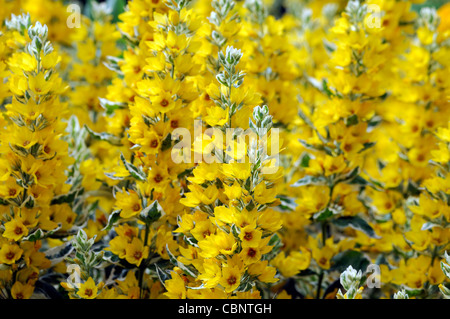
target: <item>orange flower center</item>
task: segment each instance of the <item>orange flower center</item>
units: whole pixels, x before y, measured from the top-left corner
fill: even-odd
[[[231,276],[227,279],[227,283],[231,286],[235,284],[237,280],[235,276]]]
[[[178,121],[179,120],[172,120],[171,123],[171,127],[174,128],[178,128],[178,124],[179,126]]]
[[[162,107],[166,107],[170,104],[169,103],[166,99],[163,99],[160,103],[160,104]]]
[[[154,177],[154,181],[158,183],[162,181],[163,179],[163,177],[159,174],[158,174]]]
[[[141,259],[142,255],[142,252],[138,252],[140,251],[134,253],[136,254],[133,255],[136,260],[137,260]]]
[[[158,142],[155,138],[155,140],[152,140],[150,144],[151,147],[154,148],[158,147]]]
[[[247,255],[252,258],[255,257],[256,253],[256,250],[252,248],[251,247],[248,251]]]

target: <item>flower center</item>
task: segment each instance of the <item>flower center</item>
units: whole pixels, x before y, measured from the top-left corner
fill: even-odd
[[[142,255],[142,252],[138,252],[140,251],[136,252],[135,251],[134,258],[137,260],[141,259]]]
[[[93,294],[92,289],[89,289],[89,288],[85,290],[85,295],[90,296]]]
[[[171,127],[174,128],[178,128],[178,124],[179,126],[178,121],[179,120],[172,120],[171,123]]]
[[[256,253],[256,250],[252,248],[251,247],[248,251],[247,255],[252,258],[255,257]]]
[[[159,174],[158,174],[154,177],[154,181],[158,183],[162,181],[163,179],[163,177]]]
[[[150,145],[152,148],[156,148],[158,146],[158,142],[156,139],[151,141]]]
[[[161,106],[163,107],[167,107],[169,103],[166,99],[163,99],[160,103]]]
[[[231,286],[235,284],[236,282],[236,278],[235,276],[231,276],[227,279],[227,283]]]

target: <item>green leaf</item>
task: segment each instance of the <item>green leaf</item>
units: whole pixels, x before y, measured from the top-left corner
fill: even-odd
[[[361,231],[367,235],[372,238],[381,238],[381,237],[377,235],[371,226],[363,219],[357,216],[344,216],[332,221],[336,226],[344,228],[346,227],[350,227],[356,230]]]
[[[333,155],[333,150],[331,150],[328,146],[320,145],[314,145],[310,144],[305,141],[301,139],[297,140],[306,148],[315,151],[322,151],[331,156]]]
[[[309,163],[311,158],[310,158],[309,154],[305,153],[302,157],[301,159],[300,166],[305,168],[308,167],[309,167]]]
[[[170,133],[163,139],[163,140],[161,144],[161,151],[164,151],[168,149],[172,146],[172,137]]]
[[[84,5],[83,15],[87,17],[92,20],[92,1],[94,0],[87,0],[85,6]]]
[[[165,287],[165,281],[169,279],[170,279],[169,275],[156,264],[155,263],[156,272],[159,279],[162,285]]]
[[[195,278],[196,278],[198,274],[190,268],[179,261],[177,259],[171,252],[169,249],[168,244],[166,244],[166,250],[169,256],[169,258],[171,262],[173,265],[178,267],[186,274]]]
[[[369,263],[370,265],[370,260],[362,253],[358,251],[352,250],[347,250],[334,256],[331,260],[332,265],[329,271],[333,271],[335,270],[341,272],[345,271],[350,264],[355,270],[360,270],[364,273]]]
[[[316,275],[318,274],[314,271],[308,268],[309,269],[302,270],[297,274],[295,276],[303,277],[306,276]]]
[[[344,175],[340,175],[335,181],[335,184],[339,182],[348,182],[357,177],[360,171],[359,166],[358,166],[352,170],[348,173]]]
[[[30,241],[34,242],[38,240],[43,239],[45,236],[44,232],[39,228],[31,234],[27,236],[22,239],[24,241]]]
[[[283,246],[283,243],[280,237],[276,234],[277,233],[273,234],[269,241],[268,246],[273,246],[272,250],[263,256],[262,260],[270,260],[274,258],[280,251]]]
[[[154,201],[154,202],[142,210],[140,214],[140,219],[146,223],[150,224],[158,220],[162,215],[164,211],[157,200]]]
[[[297,205],[295,202],[295,199],[287,197],[283,195],[278,195],[277,198],[279,198],[281,202],[279,206],[276,208],[278,208],[284,211],[293,211]]]
[[[427,222],[423,224],[421,228],[422,231],[428,230],[433,228],[434,227],[439,227],[439,228],[443,227],[438,224],[431,222]]]
[[[108,218],[108,222],[106,226],[102,229],[102,231],[106,231],[110,230],[113,226],[120,218],[120,214],[121,210],[115,210],[110,214]]]
[[[309,185],[325,185],[327,181],[325,177],[321,176],[313,176],[307,175],[305,176],[290,186],[293,187],[297,187]]]
[[[329,98],[335,96],[335,95],[330,89],[328,86],[327,80],[323,79],[322,84],[322,92],[324,92],[327,96]]]
[[[123,153],[121,153],[120,158],[125,166],[125,167],[132,177],[133,177],[139,180],[140,181],[144,181],[146,180],[146,176],[144,172],[132,164],[126,161],[125,157],[124,157]]]
[[[124,178],[120,176],[115,176],[116,173],[114,172],[105,172],[104,175],[113,180],[123,180]]]
[[[357,152],[359,153],[358,154],[363,152],[367,150],[368,149],[373,148],[371,147],[375,146],[376,142],[368,142],[363,144],[363,148]]]
[[[45,257],[51,261],[51,265],[53,266],[64,260],[73,250],[73,246],[69,240],[61,245],[51,248],[45,251]]]
[[[270,239],[268,243],[269,246],[273,246],[276,245],[281,242],[281,240],[279,236],[275,233]]]
[[[314,219],[317,221],[322,221],[326,220],[332,216],[333,216],[333,212],[330,208],[326,207],[326,208],[319,212],[314,215]]]
[[[98,133],[93,131],[86,125],[85,124],[85,129],[87,130],[91,137],[97,140],[104,141],[105,141],[111,144],[112,145],[118,146],[122,146],[121,139],[118,137],[112,134],[103,132],[102,133]]]
[[[112,115],[116,109],[124,109],[126,108],[126,104],[125,103],[109,101],[109,100],[103,98],[99,98],[100,104],[106,111],[107,116],[108,115]]]
[[[28,155],[28,150],[22,147],[17,145],[12,145],[10,142],[9,145],[12,151],[16,154],[23,157],[27,157]]]
[[[166,250],[168,254],[170,262],[175,266],[178,266],[178,262],[179,263],[177,259],[171,252],[168,246],[168,244],[166,244]]]
[[[361,176],[357,176],[348,183],[350,184],[354,184],[363,186],[370,185],[370,183],[362,177]]]
[[[352,126],[358,124],[359,120],[358,122],[358,116],[355,114],[354,114],[350,116],[345,119],[344,121],[347,127],[348,126]]]
[[[407,295],[411,298],[412,297],[418,296],[422,294],[423,292],[423,290],[421,289],[416,289],[412,290],[406,290]]]
[[[71,204],[72,203],[73,203],[75,199],[84,193],[84,188],[76,188],[74,189],[69,191],[68,193],[57,196],[52,199],[51,204],[52,205],[67,203]]]
[[[126,6],[126,1],[124,0],[108,0],[106,1],[108,8],[110,8],[112,12],[112,14],[111,12],[113,18],[111,22],[115,23],[119,21],[119,15],[124,12],[125,4]]]
[[[239,237],[239,233],[238,228],[235,224],[232,224],[231,227],[231,231],[233,235],[237,238]]]

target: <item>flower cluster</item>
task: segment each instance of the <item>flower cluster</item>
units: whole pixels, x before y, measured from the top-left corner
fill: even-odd
[[[450,80],[446,75],[450,67],[450,6],[426,7],[422,0],[279,1],[247,0],[132,0],[119,9],[120,1],[89,2],[83,11],[57,0],[19,1],[0,0],[0,297],[5,298],[151,299],[162,298],[327,298],[350,299],[375,298],[450,298],[449,226],[450,222]]]
[[[63,140],[65,124],[62,120],[67,112],[67,105],[59,99],[66,88],[55,68],[61,58],[48,40],[48,28],[38,23],[31,25],[30,15],[13,16],[10,20],[6,20],[5,37],[4,82],[8,83],[3,100],[5,111],[0,134],[1,138],[0,155],[2,174],[0,188],[2,229],[0,257],[2,265],[2,296],[17,298],[30,298],[40,273],[51,267],[52,263],[42,251],[42,240],[48,236],[65,237],[76,222],[78,217],[72,209],[71,204],[64,199],[71,186],[65,183],[66,179],[65,171],[73,161],[68,154],[68,143]]]

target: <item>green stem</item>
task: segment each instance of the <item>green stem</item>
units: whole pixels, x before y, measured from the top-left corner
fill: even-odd
[[[139,268],[139,276],[138,274],[139,279],[138,279],[140,291],[140,299],[144,298],[143,297],[143,276],[145,272],[147,265],[145,260],[143,260]],[[149,234],[150,226],[150,224],[146,223],[145,233],[144,238],[144,248],[147,246]]]
[[[325,246],[328,236],[327,232],[328,222],[329,221],[325,220],[321,222],[322,242],[322,246]],[[320,297],[321,292],[321,288],[324,276],[324,271],[325,270],[321,269],[319,276],[318,284],[316,294],[316,299],[319,299]],[[334,188],[334,184],[330,186],[329,196],[329,200],[327,204],[327,208],[329,207],[332,201],[332,197]]]
[[[319,275],[319,279],[316,293],[316,299],[320,299],[321,289],[323,279],[324,275],[324,273],[323,269],[322,269]]]

